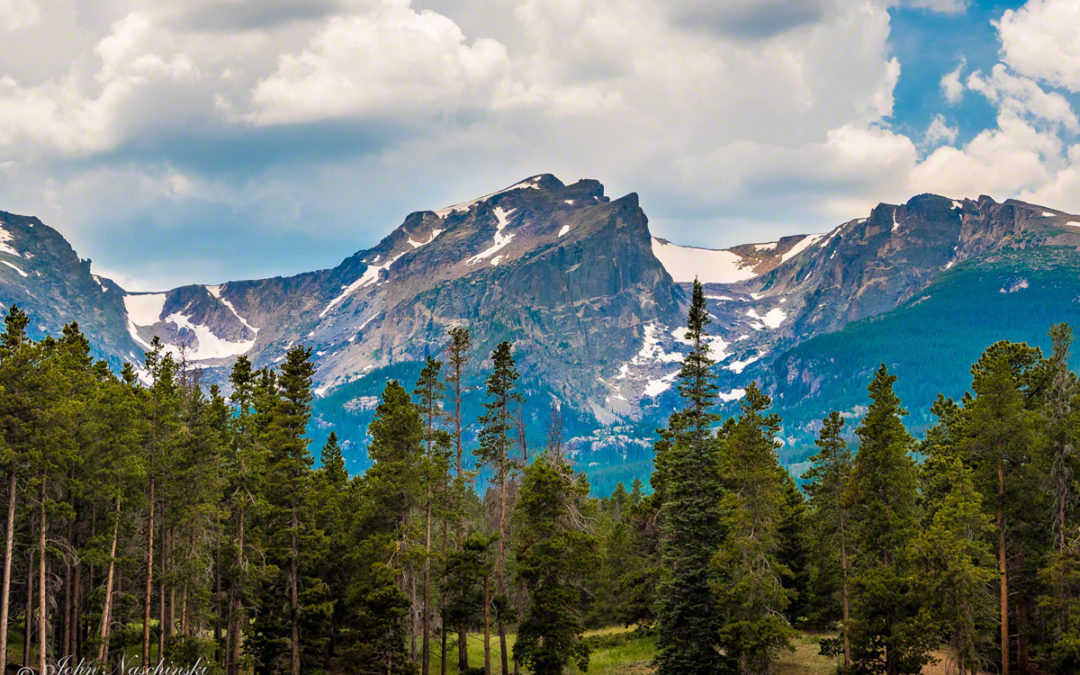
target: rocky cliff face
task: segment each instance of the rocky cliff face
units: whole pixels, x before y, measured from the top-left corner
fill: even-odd
[[[415,212],[374,247],[352,254],[336,267],[289,277],[186,286],[158,293],[128,293],[109,280],[93,275],[60,234],[35,219],[0,212],[0,304],[20,304],[33,316],[36,334],[56,333],[66,321],[77,320],[103,356],[116,368],[125,361],[138,363],[154,335],[205,370],[205,379],[223,381],[234,358],[244,353],[258,366],[276,364],[294,343],[313,347],[319,399],[353,410],[365,410],[382,385],[377,376],[441,351],[449,327],[467,324],[475,336],[477,375],[485,355],[501,340],[514,340],[521,371],[598,431],[582,435],[587,448],[625,447],[626,437],[647,438],[676,402],[674,383],[686,345],[682,337],[687,290],[695,276],[704,282],[713,319],[710,341],[721,378],[721,399],[733,403],[751,379],[766,380],[782,405],[785,388],[812,393],[819,374],[788,354],[797,346],[914,303],[952,268],[984,264],[1019,251],[1080,251],[1080,217],[1016,201],[997,203],[987,197],[962,201],[922,194],[901,205],[880,204],[866,217],[843,223],[830,231],[717,250],[683,247],[652,236],[635,194],[609,200],[600,183],[587,179],[567,186],[552,175],[538,175],[476,200],[438,210]],[[332,397],[348,389],[347,407]],[[784,362],[787,374],[778,377],[774,365]]]

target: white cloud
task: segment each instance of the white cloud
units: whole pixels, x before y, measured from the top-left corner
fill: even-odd
[[[1000,34],[1003,61],[1019,73],[1042,80],[1052,85],[1064,87],[1075,92],[1080,89],[1080,4],[1074,0],[1030,0],[1018,10],[1006,10],[996,24]]]
[[[1009,73],[1005,65],[999,63],[993,67],[990,76],[986,76],[980,71],[976,71],[967,77],[967,87],[982,94],[993,104],[1006,114],[1020,116],[1027,116],[1054,124],[1060,124],[1070,131],[1075,132],[1080,131],[1080,122],[1067,99],[1057,92],[1046,92],[1034,81],[1028,78],[1016,76]]]
[[[282,55],[274,72],[256,85],[253,94],[255,110],[251,117],[259,124],[293,123],[350,116],[405,114],[427,118],[465,107],[485,108],[492,87],[506,67],[507,54],[502,44],[487,38],[468,44],[462,31],[451,19],[431,11],[416,11],[406,5],[396,3],[380,8],[373,15],[334,16],[301,53]]]
[[[948,125],[943,115],[939,114],[934,116],[924,135],[923,142],[925,146],[936,146],[946,143],[950,144],[955,143],[958,133],[957,129]]]
[[[969,0],[906,0],[904,4],[914,8],[929,10],[935,12],[947,14],[957,14],[965,12],[970,3]]]
[[[940,86],[944,96],[947,101],[952,104],[959,103],[963,96],[964,86],[960,78],[967,61],[962,59],[955,69],[945,74],[940,81]]]
[[[17,31],[34,25],[39,22],[41,15],[40,9],[35,0],[0,0],[0,33]]]
[[[59,48],[34,59],[0,55],[0,207],[37,213],[73,230],[79,251],[121,268],[117,258],[103,255],[114,222],[149,221],[182,237],[183,218],[199,219],[209,212],[255,237],[285,231],[357,248],[383,235],[406,211],[460,201],[526,175],[550,170],[565,179],[599,177],[613,195],[637,190],[657,234],[690,244],[727,245],[747,238],[818,229],[861,214],[878,201],[901,201],[923,190],[959,195],[1037,195],[1050,205],[1071,210],[1080,196],[1076,113],[1052,84],[1064,86],[1080,71],[1065,10],[1052,0],[1035,0],[1000,21],[1003,66],[973,70],[962,58],[939,82],[946,103],[959,103],[968,90],[997,108],[997,124],[979,133],[957,129],[955,111],[905,135],[893,122],[894,94],[903,66],[891,51],[889,7],[897,4],[955,14],[968,4],[959,0],[737,0],[721,3],[698,0],[403,0],[235,0],[216,2],[0,0],[0,22],[12,6],[43,8],[36,22],[9,36],[23,46],[54,36]],[[1039,56],[1046,45],[1060,60]]]

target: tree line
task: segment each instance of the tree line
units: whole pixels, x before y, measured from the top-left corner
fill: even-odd
[[[307,347],[291,347],[280,366],[257,369],[243,356],[232,365],[227,394],[155,340],[141,365],[116,374],[92,359],[89,341],[71,324],[57,337],[29,340],[26,314],[11,307],[0,343],[0,493],[7,497],[0,611],[0,663],[23,663],[43,672],[61,660],[151,669],[159,663],[204,664],[216,673],[557,673],[589,667],[590,629],[623,623],[655,637],[658,673],[771,673],[799,630],[821,631],[821,648],[848,673],[914,673],[942,654],[958,672],[1080,672],[1080,520],[1076,510],[1080,388],[1068,366],[1071,331],[1054,325],[1050,355],[1021,343],[996,342],[972,368],[972,390],[957,402],[940,396],[932,409],[940,422],[918,441],[907,433],[893,375],[882,364],[869,385],[869,407],[851,433],[848,417],[833,411],[822,422],[811,467],[798,483],[778,463],[782,423],[767,395],[751,383],[733,418],[716,414],[717,389],[707,336],[709,318],[701,285],[694,283],[685,337],[690,346],[677,379],[681,404],[658,433],[650,492],[640,480],[595,499],[562,436],[558,402],[551,402],[547,443],[534,449],[524,440],[524,398],[510,342],[478,355],[467,327],[452,328],[440,357],[427,357],[416,383],[387,382],[366,435],[371,469],[350,478],[334,433],[314,457],[305,434],[310,422],[314,368]],[[463,400],[476,396],[485,402],[481,417],[463,420]],[[465,374],[484,365],[484,387],[469,388]]]

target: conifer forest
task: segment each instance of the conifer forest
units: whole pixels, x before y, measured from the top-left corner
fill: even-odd
[[[205,386],[199,372],[156,341],[143,362],[116,372],[91,357],[91,345],[74,322],[55,337],[28,339],[28,315],[11,306],[0,342],[0,492],[4,506],[0,636],[0,662],[21,673],[413,674],[595,672],[598,651],[633,636],[649,643],[640,669],[613,672],[783,674],[780,663],[807,634],[833,673],[925,673],[1080,673],[1080,380],[1069,368],[1072,331],[1066,324],[1050,325],[1051,351],[1007,341],[990,344],[971,367],[969,391],[958,401],[940,395],[932,407],[937,421],[921,439],[910,435],[890,370],[883,363],[868,383],[863,414],[823,411],[810,468],[794,477],[777,460],[781,421],[763,389],[749,384],[735,417],[720,418],[703,288],[695,282],[684,333],[690,347],[677,378],[681,406],[656,433],[653,475],[597,498],[561,431],[559,404],[526,400],[510,342],[479,354],[466,326],[454,328],[414,382],[387,380],[366,436],[370,470],[349,476],[335,433],[321,448],[308,442],[314,368],[309,348],[295,345],[277,367],[256,369],[244,355],[235,359],[227,387]],[[525,441],[521,410],[535,404],[551,416],[544,447]],[[483,363],[484,387],[468,387],[462,374]],[[473,420],[463,415],[465,400],[482,401],[484,413]]]

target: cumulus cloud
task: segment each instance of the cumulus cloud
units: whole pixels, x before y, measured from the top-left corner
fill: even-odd
[[[333,17],[313,38],[308,48],[299,53],[282,55],[274,73],[259,82],[252,93],[255,109],[251,117],[258,124],[296,123],[336,117],[401,114],[429,118],[468,106],[486,107],[492,86],[507,66],[506,48],[495,40],[481,39],[469,44],[457,24],[436,12],[416,10],[396,3],[364,16]]]
[[[76,247],[113,269],[124,269],[124,253],[101,243],[147,236],[192,247],[210,228],[241,240],[323,253],[273,269],[286,256],[222,254],[215,267],[192,267],[184,281],[283,272],[333,264],[341,251],[375,241],[411,209],[442,207],[541,171],[603,180],[612,194],[639,191],[655,232],[687,243],[725,246],[747,238],[745,227],[764,237],[823,228],[862,213],[877,201],[898,201],[925,190],[952,194],[1036,195],[1059,208],[1080,210],[1078,117],[1060,90],[1080,68],[1059,1],[1034,0],[999,21],[1003,64],[960,62],[939,80],[946,104],[978,96],[998,111],[992,129],[958,129],[955,111],[914,122],[893,120],[894,96],[904,67],[891,51],[889,8],[899,4],[948,14],[965,10],[963,0],[731,0],[507,0],[494,6],[487,0],[194,0],[180,4],[151,0],[82,4],[49,6],[10,38],[31,44],[51,30],[61,47],[31,62],[0,53],[0,208],[17,208],[51,218],[74,236]],[[1061,63],[1054,66],[1020,42],[1050,28]],[[0,0],[0,23],[13,7],[36,8],[54,0]],[[170,255],[168,244],[143,245]],[[151,278],[150,266],[129,272]]]
[[[964,86],[961,77],[966,61],[962,59],[955,69],[945,74],[940,81],[940,87],[945,98],[950,104],[954,104],[959,103],[963,96]]]
[[[1027,116],[1054,124],[1059,124],[1073,132],[1080,131],[1080,123],[1068,100],[1059,93],[1045,91],[1034,81],[1028,78],[1015,76],[1009,73],[1005,65],[999,63],[993,67],[991,74],[987,76],[980,71],[973,72],[967,79],[967,87],[982,94],[989,101],[998,106],[1003,114],[1014,116]]]
[[[946,143],[950,144],[955,143],[958,135],[958,131],[956,127],[950,127],[946,121],[944,115],[939,114],[934,116],[924,135],[923,142],[925,146],[936,146]]]
[[[1080,4],[1072,0],[1030,0],[1018,10],[1006,10],[996,25],[1001,36],[1003,61],[1019,73],[1075,92],[1080,91],[1080,33],[1077,29],[1080,24]]]

